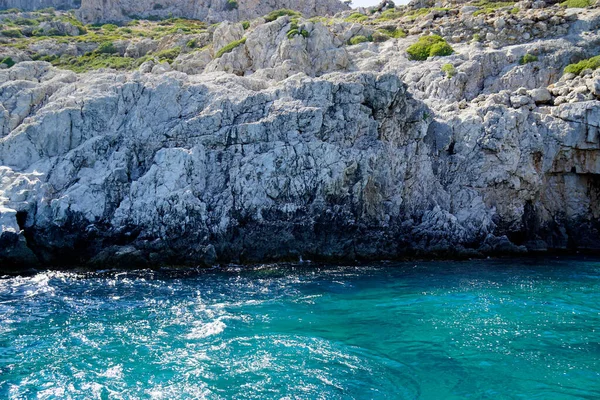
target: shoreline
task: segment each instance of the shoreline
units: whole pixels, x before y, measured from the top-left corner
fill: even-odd
[[[273,266],[279,268],[299,268],[308,270],[332,267],[387,267],[394,268],[397,264],[420,263],[464,263],[480,261],[482,262],[531,261],[535,263],[542,263],[547,260],[563,261],[568,260],[577,260],[600,261],[600,250],[549,250],[551,251],[498,255],[483,255],[479,257],[407,257],[392,259],[366,260],[343,260],[315,261],[311,260],[295,261],[285,260],[277,261],[242,263],[221,263],[209,266],[173,265],[137,266],[127,267],[123,266],[113,267],[109,265],[99,266],[72,265],[68,266],[56,264],[36,268],[10,269],[0,269],[0,279],[8,279],[20,276],[31,276],[47,272],[58,272],[82,274],[125,273],[148,271],[154,273],[174,274],[176,276],[193,276],[197,274],[234,270],[250,271]]]

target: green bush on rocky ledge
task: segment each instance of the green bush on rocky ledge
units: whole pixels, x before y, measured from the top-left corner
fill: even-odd
[[[127,57],[122,57],[117,55],[107,54],[90,53],[85,55],[77,57],[71,56],[64,56],[60,57],[54,56],[47,56],[31,57],[35,60],[51,62],[54,66],[65,69],[68,69],[78,73],[86,72],[103,68],[109,68],[119,70],[130,70],[138,66],[135,59]]]
[[[114,45],[113,42],[104,42],[99,45],[95,52],[99,54],[113,54],[117,53],[117,50]]]
[[[372,38],[361,35],[358,35],[353,37],[349,40],[349,44],[351,45],[355,45],[366,42],[372,41]]]
[[[226,4],[225,5],[225,10],[228,11],[232,11],[238,9],[239,6],[237,1],[235,0],[227,0]]]
[[[538,61],[538,57],[529,53],[526,53],[525,55],[520,58],[519,63],[520,65],[524,65],[529,63]]]
[[[363,22],[367,20],[368,18],[367,16],[358,12],[355,12],[353,13],[344,19],[347,22]]]
[[[451,55],[454,51],[450,45],[441,37],[437,35],[431,35],[429,36],[423,36],[414,44],[408,47],[407,52],[409,56],[409,59],[421,61],[425,60],[429,57],[438,56],[446,56]]]
[[[572,73],[578,75],[583,71],[587,69],[594,70],[600,68],[600,55],[584,60],[580,61],[580,62],[568,65],[564,70],[565,73]]]
[[[585,8],[593,4],[591,0],[567,0],[559,4],[562,6],[568,8]]]
[[[241,39],[231,42],[222,48],[215,54],[215,58],[219,58],[224,54],[230,52],[237,47],[245,43],[246,42],[246,38],[245,37]]]
[[[387,28],[382,28],[377,31],[381,34],[390,38],[398,39],[399,38],[403,38],[407,36],[406,32],[400,28],[392,27],[385,27]]]
[[[309,32],[306,30],[299,27],[297,19],[292,19],[292,22],[291,22],[289,31],[287,33],[287,38],[290,39],[298,35],[302,35],[305,39],[309,36]]]
[[[7,57],[0,61],[0,64],[4,64],[5,65],[9,68],[10,68],[16,64],[12,58],[11,57]]]
[[[295,28],[288,31],[287,35],[288,39],[291,39],[296,36],[299,35],[304,36],[302,37],[306,38],[309,36],[309,32],[307,31],[308,30]]]
[[[21,30],[17,29],[8,29],[0,31],[0,35],[11,38],[19,38],[23,37]]]
[[[279,10],[275,10],[264,16],[264,18],[266,22],[270,22],[274,21],[280,17],[282,16],[301,17],[302,15],[301,13],[288,9],[281,9]]]
[[[166,61],[170,63],[181,54],[181,47],[178,46],[176,47],[159,51],[154,54],[155,57],[159,59],[160,62]]]
[[[446,64],[444,64],[441,68],[442,72],[444,72],[448,78],[450,78],[454,77],[457,73],[456,69],[455,68],[452,64],[448,63]]]
[[[499,9],[506,7],[514,7],[515,3],[514,1],[498,1],[482,0],[472,5],[481,8],[474,12],[473,16],[483,15],[492,13]]]

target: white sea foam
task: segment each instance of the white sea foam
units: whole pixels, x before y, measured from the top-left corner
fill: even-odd
[[[185,336],[188,339],[199,339],[214,335],[217,335],[223,332],[227,325],[219,319],[205,324],[198,327],[193,328],[191,332]]]
[[[107,369],[104,373],[99,374],[99,375],[104,377],[118,379],[122,379],[123,375],[123,368],[121,365],[117,365]]]

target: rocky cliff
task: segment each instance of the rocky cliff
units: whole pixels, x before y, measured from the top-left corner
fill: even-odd
[[[21,10],[28,11],[37,10],[50,7],[56,8],[58,10],[65,10],[77,8],[81,5],[81,0],[0,0],[0,10],[3,10],[15,8]]]
[[[79,19],[86,23],[97,22],[111,22],[128,20],[132,18],[149,17],[164,17],[171,16],[198,19],[212,23],[226,20],[235,21],[254,19],[275,10],[284,9],[292,9],[300,12],[306,17],[331,15],[349,8],[338,0],[309,0],[305,1],[285,0],[251,0],[247,1],[227,0],[104,0],[83,0],[81,7],[77,13]]]
[[[40,264],[136,266],[169,264],[206,265],[223,262],[313,259],[382,259],[409,256],[476,256],[544,251],[550,249],[600,249],[600,63],[589,58],[600,54],[600,13],[596,8],[568,9],[543,3],[523,2],[482,14],[473,6],[447,10],[401,11],[395,20],[380,17],[388,11],[310,20],[285,16],[268,23],[260,19],[249,24],[224,23],[191,36],[181,32],[157,41],[132,39],[116,47],[120,61],[128,54],[154,54],[133,71],[102,70],[78,74],[38,61],[25,61],[29,53],[20,49],[23,61],[0,71],[0,255],[3,267]],[[408,58],[407,50],[422,34],[442,33],[452,45],[454,53],[415,61]],[[200,43],[165,62],[151,50],[192,40]],[[471,32],[491,33],[471,39]],[[413,28],[417,34],[401,37]]]

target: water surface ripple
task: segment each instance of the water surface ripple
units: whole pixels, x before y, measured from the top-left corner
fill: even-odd
[[[273,265],[248,268],[230,267],[213,271],[45,272],[30,276],[0,278],[0,398],[130,399],[134,398],[281,399],[599,399],[600,391],[600,261],[582,259],[543,260],[539,261],[420,262],[361,266]]]

